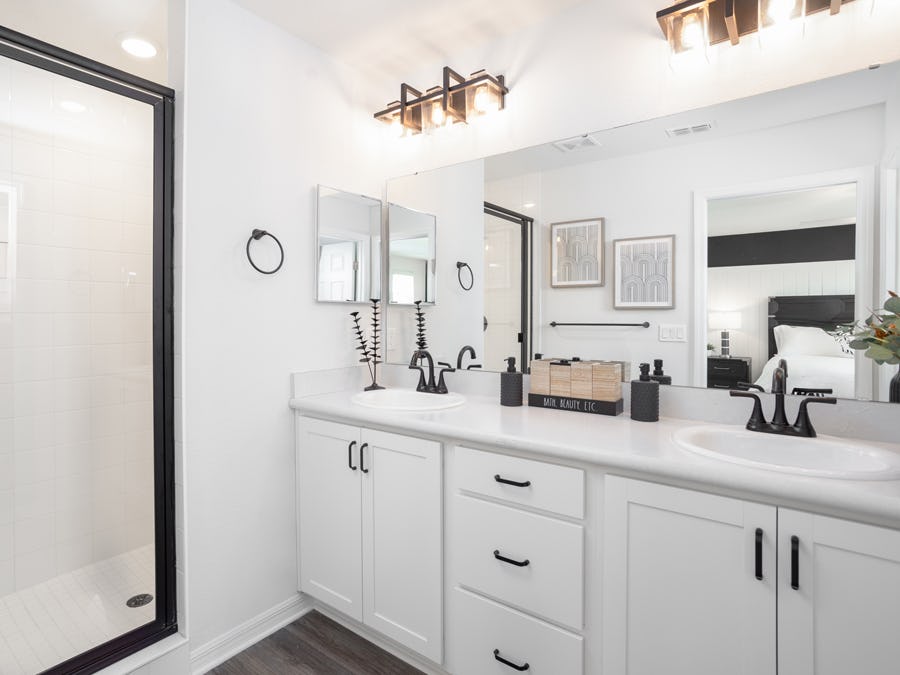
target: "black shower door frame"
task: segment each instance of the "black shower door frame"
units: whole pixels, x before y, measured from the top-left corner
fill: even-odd
[[[520,330],[518,337],[520,348],[519,362],[520,366],[519,370],[525,374],[530,373],[530,361],[532,352],[533,336],[533,275],[532,271],[533,261],[533,231],[534,219],[528,216],[492,203],[484,201],[484,214],[493,216],[519,225],[521,229]]]
[[[156,616],[153,621],[104,643],[45,671],[43,675],[85,675],[96,672],[164,638],[177,632],[176,595],[174,445],[173,217],[174,169],[174,91],[169,88],[0,26],[0,55],[152,106],[154,123],[153,156],[153,325],[154,485]]]

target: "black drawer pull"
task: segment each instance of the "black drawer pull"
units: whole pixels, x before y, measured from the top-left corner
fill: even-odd
[[[799,590],[799,538],[796,536],[791,536],[791,588],[795,590]]]
[[[531,481],[520,482],[502,478],[499,474],[495,474],[494,480],[499,483],[510,485],[518,487],[528,487],[531,485]]]
[[[731,367],[727,367],[713,366],[713,370],[729,372],[731,371]]]
[[[760,528],[756,528],[755,533],[755,576],[757,580],[763,580],[763,530]]]
[[[530,664],[526,662],[522,665],[518,665],[500,656],[500,653],[498,649],[495,649],[493,653],[496,660],[505,665],[517,671],[521,672],[529,670]]]
[[[493,554],[496,559],[503,562],[519,567],[524,567],[530,565],[530,560],[526,559],[523,561],[518,561],[505,557],[500,554],[499,550],[494,550]]]
[[[360,470],[364,473],[369,473],[369,470],[364,467],[364,450],[368,447],[369,443],[363,443],[360,447],[359,459],[360,465]]]
[[[353,465],[352,460],[352,453],[353,449],[357,442],[355,441],[351,441],[348,446],[348,465],[351,470],[357,470],[357,467]]]

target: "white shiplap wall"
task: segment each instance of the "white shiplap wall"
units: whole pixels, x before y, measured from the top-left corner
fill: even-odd
[[[828,262],[798,263],[710,268],[708,272],[708,306],[711,311],[739,311],[743,317],[741,329],[731,331],[731,353],[736,356],[748,356],[752,358],[752,378],[756,380],[768,358],[767,306],[768,296],[855,294],[855,261],[832,261]],[[719,351],[720,335],[719,330],[710,330],[708,339]]]

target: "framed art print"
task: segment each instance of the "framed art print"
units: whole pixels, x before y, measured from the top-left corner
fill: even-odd
[[[604,225],[603,217],[587,220],[569,221],[551,224],[551,287],[569,287],[600,286],[604,285],[603,233]]]
[[[619,309],[668,309],[674,307],[674,235],[614,240],[613,244],[614,264],[614,308]]]

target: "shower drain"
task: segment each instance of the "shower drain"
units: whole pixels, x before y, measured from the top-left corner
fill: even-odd
[[[132,597],[127,600],[126,605],[130,608],[136,608],[144,606],[152,602],[153,598],[152,594],[139,594]]]

